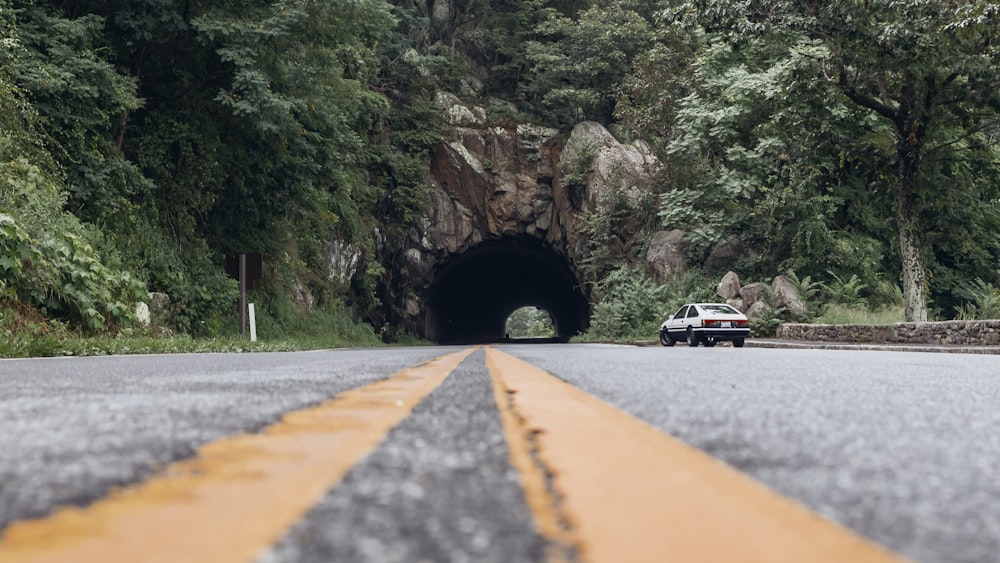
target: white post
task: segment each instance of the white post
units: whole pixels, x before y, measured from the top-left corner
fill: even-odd
[[[250,334],[250,342],[257,342],[256,328],[255,319],[255,308],[254,303],[248,303],[249,312]]]

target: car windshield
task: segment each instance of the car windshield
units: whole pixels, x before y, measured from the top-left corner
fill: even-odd
[[[700,307],[707,312],[711,313],[728,314],[740,314],[739,311],[727,305],[721,304],[712,304],[708,305],[701,305]]]

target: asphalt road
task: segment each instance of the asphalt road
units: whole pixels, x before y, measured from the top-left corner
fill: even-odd
[[[623,350],[614,346],[518,347],[513,353],[725,462],[813,510],[909,558],[926,563],[985,563],[1000,560],[1000,365],[995,356],[872,351],[735,349],[731,348],[643,348]]]
[[[997,562],[1000,551],[1000,479],[995,478],[1000,442],[1000,371],[995,357],[955,354],[713,348],[645,348],[599,345],[504,345],[497,348],[521,358],[721,460],[784,495],[905,557],[923,563]],[[171,462],[191,457],[199,446],[228,435],[257,432],[285,414],[384,378],[397,371],[462,348],[410,348],[273,354],[156,356],[0,361],[0,530],[20,520],[47,516],[59,505],[89,505],[116,487],[142,482]],[[260,561],[544,561],[547,541],[532,528],[530,511],[511,465],[482,351],[474,352],[263,556]]]

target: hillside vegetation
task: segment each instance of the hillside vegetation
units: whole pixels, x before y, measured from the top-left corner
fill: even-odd
[[[741,279],[761,280],[792,271],[814,294],[814,315],[824,314],[824,304],[860,311],[901,307],[906,320],[973,318],[998,311],[1000,274],[1000,3],[947,0],[841,2],[616,0],[240,1],[217,0],[0,0],[0,338],[141,333],[134,308],[151,290],[171,297],[155,328],[175,335],[232,336],[237,287],[223,269],[225,255],[257,251],[268,257],[262,284],[253,294],[272,335],[299,336],[319,332],[348,341],[398,340],[399,292],[385,262],[425,212],[428,162],[444,122],[432,102],[435,90],[446,90],[467,98],[508,100],[517,111],[490,119],[532,121],[565,130],[591,119],[650,144],[665,165],[656,182],[660,199],[644,211],[649,230],[685,229],[692,266],[734,233],[754,252],[736,265]],[[595,255],[588,266],[602,273],[593,327],[607,337],[649,328],[679,300],[712,294],[713,280],[696,272],[667,281],[646,278],[641,244],[632,255]],[[617,217],[587,217],[590,238],[611,237]],[[331,244],[353,257],[347,273],[328,259]]]

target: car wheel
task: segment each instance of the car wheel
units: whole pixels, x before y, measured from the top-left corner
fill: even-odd
[[[687,342],[689,347],[697,347],[699,343],[698,337],[694,334],[692,329],[689,327],[687,330]]]
[[[744,342],[745,342],[744,338],[735,338],[733,341],[733,346],[739,348],[744,346]]]
[[[716,342],[717,342],[715,338],[710,336],[707,336],[702,339],[702,344],[706,347],[711,347],[715,346]]]
[[[675,342],[671,336],[665,331],[660,331],[659,336],[660,343],[664,346],[668,347],[673,346]]]

